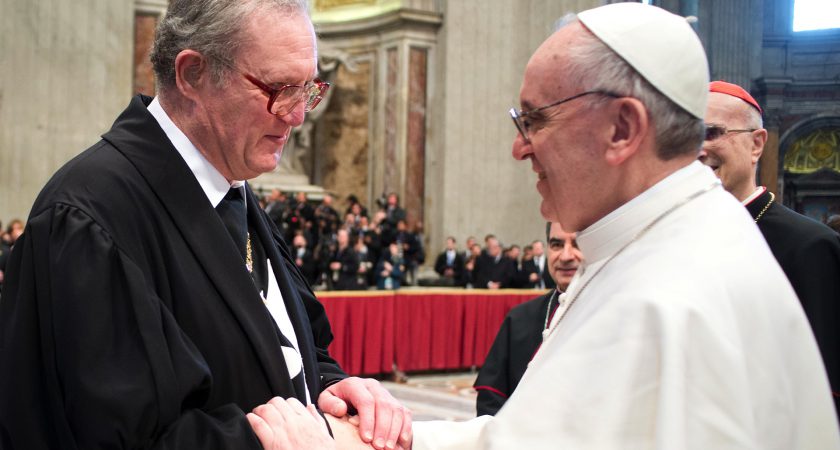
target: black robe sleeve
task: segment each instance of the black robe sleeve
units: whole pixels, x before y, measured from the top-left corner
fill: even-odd
[[[474,384],[477,394],[477,415],[495,415],[515,391],[531,360],[541,344],[547,308],[552,297],[552,291],[516,306],[506,316]]]
[[[834,396],[836,409],[840,414],[840,325],[840,261],[840,238],[835,233],[826,232],[801,241],[792,250],[783,267],[802,304],[811,325],[825,364]]]
[[[510,338],[511,330],[511,316],[507,314],[487,356],[484,364],[480,370],[474,385],[477,392],[477,399],[476,404],[477,416],[486,415],[495,415],[505,403],[512,390],[509,382],[510,378],[509,372],[511,348]]]
[[[235,403],[204,410],[212,380],[205,360],[152,289],[141,268],[116,245],[109,234],[80,209],[58,204],[31,217],[23,236],[13,252],[7,286],[0,304],[0,441],[10,449],[83,448],[214,448],[261,449],[242,410]]]

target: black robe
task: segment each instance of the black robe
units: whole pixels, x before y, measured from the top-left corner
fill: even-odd
[[[756,218],[766,206],[771,204],[758,220],[757,224],[771,250],[795,291],[804,309],[816,338],[827,371],[837,410],[840,416],[840,329],[840,236],[827,226],[795,212],[784,206],[771,201],[771,194],[766,191],[746,206],[752,217]]]
[[[278,328],[264,305],[229,234],[196,179],[145,106],[151,98],[137,96],[98,143],[72,160],[53,176],[34,203],[24,234],[12,252],[0,309],[0,445],[3,449],[90,448],[254,448],[261,448],[244,414],[275,396],[305,398],[305,393],[294,390],[282,353]],[[325,350],[333,338],[323,309],[296,268],[284,242],[248,188],[247,197],[251,240],[258,239],[271,262],[299,344],[309,393],[314,402],[326,386],[347,376]]]
[[[542,343],[542,335],[550,300],[552,311],[557,307],[557,299],[552,297],[556,291],[552,290],[541,296],[516,306],[506,316],[494,341],[474,384],[477,394],[477,415],[495,415],[517,387],[529,363]]]

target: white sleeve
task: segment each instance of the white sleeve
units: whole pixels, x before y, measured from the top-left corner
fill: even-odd
[[[412,424],[414,436],[412,450],[464,450],[480,448],[480,436],[484,427],[494,418],[491,416],[481,416],[464,422],[442,421],[434,421],[416,422]]]

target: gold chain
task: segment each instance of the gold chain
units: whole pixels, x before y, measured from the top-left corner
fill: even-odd
[[[247,233],[246,250],[246,262],[245,260],[246,267],[249,273],[253,271],[252,250],[251,240],[250,237],[250,233]]]
[[[759,220],[765,213],[773,203],[775,199],[775,197],[774,193],[770,192],[770,200],[759,213],[755,218],[754,221],[756,224]]]

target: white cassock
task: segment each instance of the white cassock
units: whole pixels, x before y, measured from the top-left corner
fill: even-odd
[[[559,310],[551,324],[556,326],[534,358],[515,392],[495,418],[485,416],[465,422],[415,422],[414,449],[527,448],[607,449],[840,449],[840,434],[826,374],[812,333],[797,297],[744,206],[718,185],[711,170],[695,161],[584,230],[576,239],[587,261],[568,289],[566,301],[581,293],[558,325]],[[662,219],[636,240],[635,236],[663,213]]]

